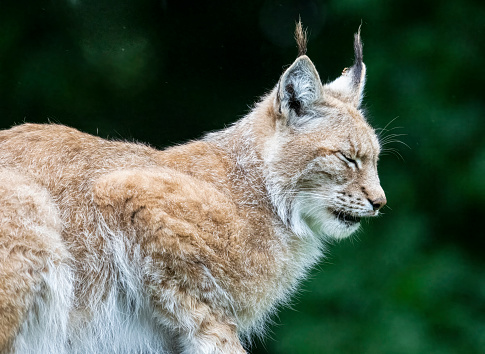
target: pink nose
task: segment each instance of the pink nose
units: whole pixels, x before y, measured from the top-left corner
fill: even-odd
[[[372,206],[374,211],[380,210],[385,204],[386,206],[387,201],[384,195],[373,200],[369,199],[368,199]]]

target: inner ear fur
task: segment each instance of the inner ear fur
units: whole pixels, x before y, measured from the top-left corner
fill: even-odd
[[[323,93],[323,87],[321,83],[319,75],[310,59],[305,55],[301,55],[295,61],[285,72],[281,77],[279,82],[276,103],[278,110],[283,116],[287,118],[289,124],[297,124],[302,116],[304,116],[306,110],[316,101],[322,97]]]

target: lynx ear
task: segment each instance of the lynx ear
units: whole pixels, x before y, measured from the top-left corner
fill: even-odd
[[[329,90],[343,100],[348,101],[358,108],[360,106],[363,96],[363,92],[365,84],[365,80],[366,68],[363,62],[362,44],[360,36],[360,26],[358,31],[354,36],[354,49],[355,57],[353,67],[344,70],[341,76],[332,82],[324,86],[324,88]]]
[[[299,125],[306,121],[305,113],[312,105],[315,101],[322,97],[323,93],[323,88],[318,73],[310,59],[305,55],[301,55],[295,61],[285,72],[279,80],[277,95],[275,104],[277,109],[287,120],[288,124],[295,124]]]

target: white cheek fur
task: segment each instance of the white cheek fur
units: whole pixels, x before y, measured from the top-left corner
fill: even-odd
[[[328,204],[326,203],[324,198],[309,196],[304,193],[300,193],[296,197],[291,210],[291,226],[296,235],[303,237],[329,237],[337,239],[342,239],[347,237],[359,229],[360,225],[359,223],[348,225],[339,221],[327,208]]]

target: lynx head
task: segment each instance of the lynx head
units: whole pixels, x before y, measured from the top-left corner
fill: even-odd
[[[361,109],[366,69],[363,61],[360,31],[355,35],[354,43],[355,59],[353,66],[343,71],[342,75],[332,82],[323,85],[313,64],[306,54],[306,35],[299,22],[296,31],[296,37],[299,48],[299,57],[283,74],[273,92],[273,132],[265,141],[263,158],[267,173],[266,184],[273,203],[280,217],[298,236],[318,235],[342,238],[349,236],[359,228],[361,218],[375,216],[386,203],[385,195],[378,178],[377,165],[380,148],[378,139],[373,129],[367,122]]]

